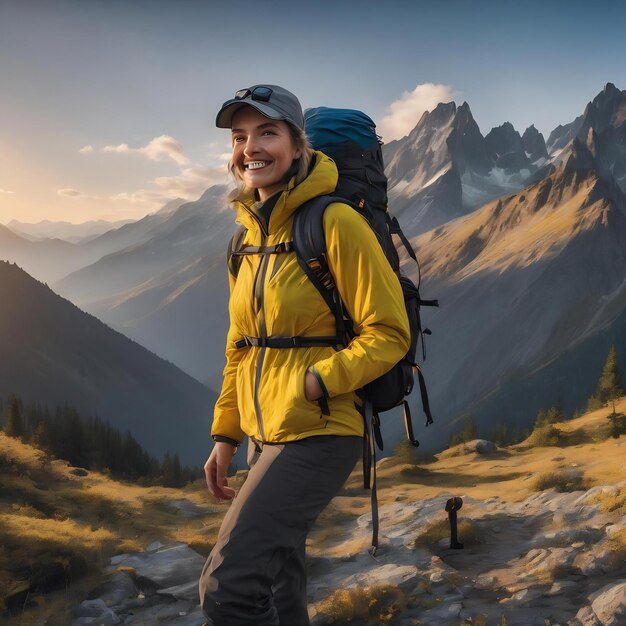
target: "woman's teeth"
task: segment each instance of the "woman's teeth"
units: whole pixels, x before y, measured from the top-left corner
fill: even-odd
[[[258,169],[266,166],[269,163],[266,161],[258,161],[254,162],[250,162],[246,164],[245,163],[245,168],[248,169]]]

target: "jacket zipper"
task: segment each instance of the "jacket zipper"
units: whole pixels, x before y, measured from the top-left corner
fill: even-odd
[[[261,338],[267,336],[264,309],[264,288],[267,269],[269,261],[269,254],[264,254],[254,281],[252,297],[259,315],[259,334]],[[254,389],[254,403],[259,435],[262,442],[265,439],[262,414],[259,397],[259,390],[263,364],[265,356],[266,346],[261,346],[257,361]],[[246,207],[247,211],[259,225],[262,235],[262,246],[266,245],[266,241],[268,234],[261,220],[250,210]]]

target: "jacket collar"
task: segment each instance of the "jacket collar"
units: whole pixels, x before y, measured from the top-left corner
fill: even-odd
[[[330,194],[335,190],[338,179],[338,173],[334,161],[320,151],[316,151],[316,161],[312,171],[299,185],[295,185],[295,176],[290,179],[286,187],[280,194],[272,211],[269,222],[269,235],[277,232],[281,227],[304,202],[320,195]],[[261,222],[255,210],[256,201],[253,189],[246,188],[240,192],[236,191],[231,198],[231,203],[237,215],[236,220],[250,230],[262,232]]]

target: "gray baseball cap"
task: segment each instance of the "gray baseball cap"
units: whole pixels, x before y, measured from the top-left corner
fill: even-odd
[[[222,106],[216,117],[216,127],[221,128],[231,128],[233,115],[244,106],[251,106],[268,118],[275,120],[283,120],[291,123],[299,128],[304,129],[304,117],[300,103],[295,95],[280,86],[260,84],[236,92],[235,97],[226,101]]]

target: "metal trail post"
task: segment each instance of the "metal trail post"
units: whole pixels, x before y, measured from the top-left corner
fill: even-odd
[[[462,508],[463,502],[460,497],[453,497],[448,500],[446,504],[445,509],[448,514],[451,530],[451,536],[450,549],[463,549],[464,545],[458,541],[457,532],[457,511]]]

